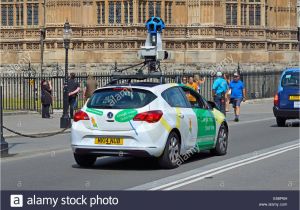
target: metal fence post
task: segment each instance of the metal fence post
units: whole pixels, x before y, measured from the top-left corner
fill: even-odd
[[[2,98],[3,98],[2,91],[2,86],[0,86],[0,137],[1,143],[0,141],[1,149],[1,156],[7,156],[8,154],[8,144],[5,140],[3,134],[4,136],[3,131],[3,115]]]

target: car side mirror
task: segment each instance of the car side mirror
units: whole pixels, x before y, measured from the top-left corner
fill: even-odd
[[[207,101],[208,104],[210,109],[212,109],[216,108],[217,110],[217,106],[216,103],[211,101]]]

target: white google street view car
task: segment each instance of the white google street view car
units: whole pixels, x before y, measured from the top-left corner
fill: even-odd
[[[72,144],[75,160],[80,166],[87,167],[93,165],[99,156],[124,156],[147,157],[157,157],[162,168],[174,168],[180,165],[182,161],[182,157],[188,157],[193,153],[203,150],[210,150],[218,155],[222,155],[226,154],[228,142],[228,126],[224,115],[215,108],[213,103],[205,101],[198,93],[186,86],[178,84],[136,83],[129,85],[120,85],[105,87],[96,90],[92,96],[80,111],[75,114],[71,132]]]

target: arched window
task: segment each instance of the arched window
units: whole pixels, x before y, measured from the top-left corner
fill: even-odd
[[[121,3],[122,2],[118,1],[116,3],[116,23],[119,24],[121,23]]]
[[[155,13],[156,11],[155,15],[158,17],[161,17],[161,2],[156,2],[156,6]]]
[[[15,1],[13,0],[2,0],[0,1],[1,11],[1,26],[12,26],[17,25],[15,26],[20,26],[24,25],[24,1],[22,0]]]
[[[130,23],[133,23],[133,1],[131,0],[129,2],[129,15],[130,19],[129,17]]]
[[[101,2],[97,2],[97,23],[100,24],[104,24],[105,22],[105,2],[103,1],[99,1]]]
[[[252,26],[257,25],[261,25],[261,0],[241,0],[241,25],[248,25]],[[248,18],[248,23],[247,21]],[[267,6],[266,7],[267,9]]]
[[[169,23],[169,25],[172,21],[172,2],[165,2],[165,23]]]
[[[124,16],[125,22],[127,25],[128,21],[128,1],[124,1]]]
[[[229,25],[237,25],[237,4],[238,4],[237,0],[228,0],[230,1],[226,1],[226,24]]]
[[[108,19],[110,24],[113,24],[114,22],[114,14],[115,16],[114,10],[115,12],[114,7],[114,2],[111,2],[110,0],[109,5],[109,15]]]
[[[38,3],[30,3],[28,4],[27,5],[27,25],[38,25],[39,23],[39,7]]]
[[[124,16],[125,24],[132,23],[133,23],[133,1],[131,0],[127,1],[124,1]]]
[[[144,0],[139,0],[138,5],[138,22],[140,23],[144,23],[148,20],[145,18],[151,18],[149,17],[156,16],[161,17],[162,12],[165,12],[165,20],[167,23],[166,19],[171,21],[172,17],[172,2],[169,0],[170,1],[165,1],[165,11],[161,11],[161,1],[151,0],[146,1]]]
[[[149,18],[153,16],[154,16],[154,5],[153,1],[149,1],[148,3],[149,11]]]

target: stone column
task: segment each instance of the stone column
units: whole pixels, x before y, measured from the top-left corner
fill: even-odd
[[[241,0],[238,0],[237,7],[237,25],[240,26],[241,24]]]
[[[27,26],[27,0],[24,0],[24,9],[23,7],[24,14],[23,12],[24,16],[23,15],[24,18],[24,25],[25,29]]]
[[[133,0],[133,22],[134,24],[138,23],[138,6],[139,2],[137,0]]]
[[[261,26],[265,26],[266,20],[265,21],[266,13],[266,7],[265,2],[262,2],[261,7]]]
[[[125,1],[123,0],[121,2],[121,23],[124,24],[128,24],[126,23],[125,22],[125,15],[129,16],[128,15],[128,9],[127,11],[127,15],[125,10],[124,12],[125,5],[124,7]],[[129,5],[130,4],[126,5],[129,6]]]
[[[161,18],[164,20],[162,21],[166,21],[165,12],[165,2],[166,4],[165,0],[162,0],[161,3]]]
[[[146,22],[149,18],[149,1],[146,1]]]
[[[105,24],[108,24],[109,23],[109,19],[108,21],[109,17],[109,5],[108,0],[105,0]]]
[[[16,4],[13,4],[13,15],[14,13],[13,18],[13,26],[16,26],[16,14],[15,16],[16,12]]]

